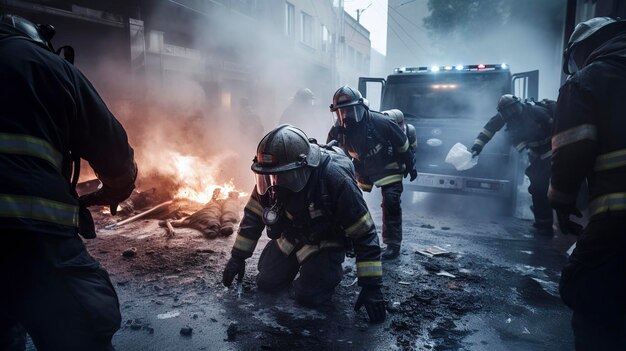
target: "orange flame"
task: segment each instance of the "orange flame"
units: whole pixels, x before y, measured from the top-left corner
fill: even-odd
[[[172,175],[180,186],[174,197],[181,199],[186,199],[201,203],[207,203],[212,199],[215,189],[221,189],[220,198],[226,198],[229,192],[237,192],[232,179],[227,182],[220,183],[216,179],[219,175],[219,169],[214,165],[220,163],[205,160],[199,157],[184,155],[174,151],[169,151],[166,157],[171,159],[171,163],[173,166]],[[239,192],[239,196],[245,196],[245,193]]]

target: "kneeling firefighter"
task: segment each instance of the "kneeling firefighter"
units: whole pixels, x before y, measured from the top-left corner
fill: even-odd
[[[228,262],[223,273],[223,284],[230,287],[236,275],[241,281],[245,270],[245,260],[252,255],[264,228],[271,240],[264,248],[259,259],[256,281],[259,291],[276,292],[293,284],[296,301],[305,306],[315,307],[329,301],[342,278],[342,264],[348,247],[352,245],[356,258],[358,283],[362,288],[354,309],[365,306],[371,322],[375,323],[384,321],[386,313],[381,287],[382,281],[382,266],[380,260],[380,247],[374,224],[362,195],[356,184],[353,167],[349,159],[337,148],[323,148],[309,141],[304,132],[290,125],[281,125],[270,132],[260,142],[251,168],[256,177],[256,185],[244,210],[244,215]]]

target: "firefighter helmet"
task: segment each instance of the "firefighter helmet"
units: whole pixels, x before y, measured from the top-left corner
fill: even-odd
[[[294,100],[312,105],[315,98],[313,93],[310,89],[306,88],[302,88],[304,89],[299,89],[294,96]]]
[[[618,20],[608,17],[595,17],[584,22],[578,23],[571,35],[566,49],[563,55],[563,71],[567,74],[572,74],[581,69],[590,54],[600,45],[605,42],[617,33],[626,29],[626,21]]]
[[[339,124],[343,127],[347,127],[362,120],[364,116],[365,111],[369,109],[369,103],[361,94],[358,90],[354,89],[346,85],[337,90],[334,94],[332,103],[330,106],[330,111],[335,113],[335,116]]]
[[[54,26],[47,24],[36,24],[26,19],[16,15],[10,14],[0,14],[0,26],[7,26],[13,28],[34,42],[50,51],[54,52],[51,40],[54,36],[56,32]]]
[[[504,94],[499,100],[497,107],[498,111],[504,119],[506,121],[522,112],[523,107],[521,101],[518,97],[511,94]]]
[[[402,111],[398,109],[392,109],[390,110],[382,111],[381,113],[391,118],[395,123],[399,125],[402,130],[406,133],[406,129],[407,129],[406,125],[404,121],[404,115]]]
[[[319,166],[321,155],[320,147],[310,143],[307,136],[302,130],[287,124],[283,124],[271,131],[263,137],[257,148],[257,154],[250,169],[255,173],[257,192],[264,195],[270,187],[277,186],[295,192],[301,191],[306,184],[313,168]]]

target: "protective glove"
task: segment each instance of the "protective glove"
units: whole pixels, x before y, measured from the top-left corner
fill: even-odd
[[[583,230],[583,226],[575,222],[570,219],[570,215],[573,215],[578,218],[581,218],[582,216],[581,212],[573,205],[556,205],[552,204],[555,209],[560,230],[564,234],[572,234],[577,236],[581,234]]]
[[[410,171],[409,175],[410,173],[410,180],[411,182],[415,180],[417,178],[418,174],[417,170],[414,168]]]
[[[236,275],[239,281],[243,279],[245,272],[245,259],[238,257],[233,256],[229,260],[226,265],[223,274],[223,283],[226,287],[230,287]]]
[[[361,291],[359,295],[355,305],[354,310],[357,311],[364,305],[371,323],[380,323],[384,321],[386,316],[386,308],[382,293],[378,286],[364,286]]]
[[[482,151],[483,147],[483,145],[477,144],[473,144],[473,145],[470,150],[472,152],[472,156],[475,157],[479,155]]]
[[[116,215],[118,204],[129,197],[134,189],[134,184],[123,189],[114,189],[105,185],[97,191],[79,197],[79,202],[81,206],[87,207],[97,205],[110,205],[110,210],[112,215]]]

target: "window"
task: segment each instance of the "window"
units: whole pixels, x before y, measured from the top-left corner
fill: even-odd
[[[286,1],[285,6],[285,21],[284,34],[287,36],[292,37],[294,36],[295,28],[295,9],[294,5]]]
[[[323,52],[327,52],[329,50],[330,36],[328,29],[325,25],[322,24],[321,26],[322,50]]]
[[[304,12],[301,12],[301,25],[300,38],[301,42],[310,46],[313,46],[313,17]]]

